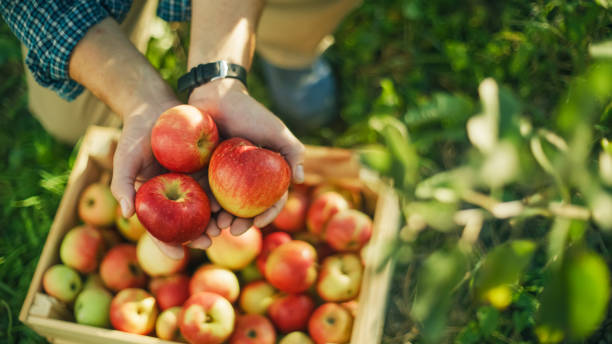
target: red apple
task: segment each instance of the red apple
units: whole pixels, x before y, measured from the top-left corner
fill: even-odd
[[[226,299],[218,294],[207,292],[200,292],[191,296],[184,305],[179,316],[179,324],[181,333],[190,344],[218,344],[222,343],[230,337],[234,329],[235,317],[235,312],[230,302]]]
[[[304,294],[290,294],[285,296],[277,298],[270,306],[268,309],[268,315],[276,326],[281,332],[288,332],[306,329],[308,320],[312,313],[314,308],[314,303],[310,297]]]
[[[240,292],[240,286],[237,276],[230,270],[211,264],[206,264],[197,269],[191,279],[189,286],[190,294],[193,295],[202,291],[215,293],[222,296],[232,303],[237,300]]]
[[[317,254],[313,246],[303,241],[293,240],[283,244],[271,252],[266,263],[265,270],[265,275],[268,280],[273,286],[282,291],[289,293],[297,293],[305,291],[316,281],[317,275]]]
[[[257,281],[248,284],[244,287],[240,296],[240,300],[239,302],[242,309],[246,314],[257,314],[264,315],[272,303],[278,296],[277,290],[268,283],[264,281]]]
[[[110,249],[103,259],[100,265],[100,275],[106,287],[114,291],[117,291],[128,288],[143,288],[146,284],[146,276],[138,262],[136,250],[136,246],[131,244],[121,244]]]
[[[274,249],[283,244],[292,240],[290,235],[284,232],[272,232],[264,237],[262,247],[261,253],[257,256],[256,260],[257,266],[262,275],[265,275],[265,265],[269,255]]]
[[[174,274],[184,270],[189,260],[189,250],[185,247],[183,247],[184,253],[182,259],[174,259],[169,257],[161,251],[150,235],[147,233],[140,237],[137,244],[137,256],[139,264],[146,273],[151,276],[165,276]]]
[[[179,315],[182,308],[180,306],[176,306],[167,309],[160,313],[157,318],[155,326],[155,330],[157,337],[161,339],[166,340],[174,341],[181,340],[182,336],[181,337],[178,321]]]
[[[339,251],[350,251],[355,252],[361,249],[369,240],[372,234],[373,228],[372,221],[369,216],[355,209],[345,209],[334,215],[329,221],[325,227],[324,234],[324,238],[327,243],[335,249]]]
[[[354,208],[359,209],[363,204],[363,198],[361,192],[361,187],[356,185],[352,185],[349,183],[344,183],[344,185],[332,184],[327,183],[323,183],[316,186],[312,191],[312,198],[315,198],[322,194],[326,192],[332,191],[337,193],[343,196],[348,202],[350,208]]]
[[[137,215],[135,213],[129,218],[123,217],[120,207],[117,207],[116,221],[116,225],[120,233],[124,237],[128,240],[133,242],[137,242],[140,236],[146,232],[145,228],[138,219]]]
[[[229,229],[223,229],[220,235],[211,238],[212,242],[211,246],[205,251],[212,262],[220,266],[233,270],[239,270],[244,268],[250,264],[257,256],[261,252],[262,244],[262,238],[261,231],[256,227],[250,227],[247,231],[240,235],[236,236],[232,234]]]
[[[348,209],[349,205],[345,198],[336,192],[330,191],[321,194],[313,199],[313,201],[309,207],[306,219],[308,231],[316,235],[321,235],[326,224],[335,214],[341,210]]]
[[[203,168],[210,159],[212,153],[219,141],[219,134],[215,123],[210,115],[193,106],[187,105],[179,105],[165,111],[157,120],[151,132],[151,148],[158,162],[170,171],[188,173],[195,172]]]
[[[303,332],[299,331],[295,331],[288,334],[281,339],[278,344],[315,344],[312,340],[308,335]]]
[[[80,218],[86,223],[95,226],[105,227],[113,225],[115,222],[115,216],[118,203],[112,194],[108,185],[101,183],[94,183],[87,186],[80,196],[78,207],[78,213]]]
[[[65,265],[57,264],[46,270],[43,276],[43,288],[48,295],[52,296],[65,303],[69,303],[75,300],[82,288],[82,281],[77,271]]]
[[[129,288],[120,291],[113,299],[110,306],[110,321],[113,327],[121,331],[137,334],[149,334],[154,328],[158,312],[156,304],[155,298],[143,289],[133,288]]]
[[[82,273],[88,273],[96,270],[104,251],[104,241],[100,231],[92,226],[85,225],[78,226],[70,230],[63,238],[60,248],[60,260],[66,265],[73,268]]]
[[[291,179],[291,169],[281,154],[254,145],[247,140],[235,137],[222,142],[213,153],[210,163],[208,172],[210,188],[219,204],[230,213],[238,217],[251,218],[261,213],[269,208],[279,200],[287,190]]]
[[[289,193],[287,201],[284,207],[275,219],[273,223],[277,229],[293,233],[305,228],[306,215],[308,208],[309,196],[305,193],[292,190]]]
[[[190,295],[189,290],[189,286],[190,278],[186,275],[182,274],[172,275],[173,276],[157,277],[153,278],[149,283],[149,289],[156,299],[161,310],[165,310],[177,306],[181,306],[187,300]]]
[[[252,314],[248,314],[237,317],[235,329],[229,341],[229,344],[276,344],[276,332],[271,322],[265,317],[261,315]]]
[[[211,215],[209,199],[199,183],[189,176],[176,173],[169,173],[154,177],[142,185],[136,194],[135,201],[136,212],[140,221],[154,237],[164,242],[176,244],[182,244],[195,239],[202,235],[205,230]]]
[[[315,310],[310,318],[308,325],[309,334],[316,344],[323,344],[334,343],[341,344],[350,342],[353,320],[349,311],[345,308],[335,303],[325,303]]]
[[[360,257],[355,254],[338,254],[326,258],[323,262],[321,267],[317,284],[317,292],[325,301],[347,301],[356,297],[359,292],[362,279],[362,274],[363,268],[361,262]]]

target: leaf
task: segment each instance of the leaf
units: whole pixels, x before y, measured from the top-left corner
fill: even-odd
[[[612,40],[596,43],[589,46],[589,54],[594,58],[612,58]],[[612,1],[606,0],[597,0],[597,2],[601,4],[606,3],[604,7],[608,8],[608,6],[612,6]]]
[[[443,93],[435,93],[430,101],[417,108],[408,110],[404,116],[404,123],[409,127],[414,127],[429,123],[441,121],[455,123],[463,122],[473,112],[473,105],[468,97]]]
[[[358,149],[359,156],[362,163],[371,168],[383,174],[389,172],[392,166],[392,157],[388,150],[384,146],[376,144],[377,145],[369,145]]]
[[[446,232],[456,227],[454,220],[454,216],[457,209],[457,204],[453,203],[443,203],[436,201],[429,201],[425,202],[412,202],[407,204],[404,208],[404,215],[408,220],[412,215],[417,214],[424,220],[427,225],[437,230]]]
[[[477,317],[479,322],[479,326],[481,331],[484,336],[490,336],[494,332],[497,327],[499,322],[500,314],[498,310],[494,307],[486,306],[487,307],[482,307],[478,309],[477,313]]]

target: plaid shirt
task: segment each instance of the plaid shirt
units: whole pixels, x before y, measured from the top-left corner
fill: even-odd
[[[120,22],[126,17],[133,0],[0,0],[0,12],[7,23],[19,39],[27,48],[26,64],[31,71],[38,83],[53,90],[66,100],[73,100],[83,91],[84,87],[68,77],[68,66],[71,53],[75,46],[92,26],[109,16]],[[191,0],[160,0],[157,12],[158,16],[168,21],[188,21],[191,13]]]

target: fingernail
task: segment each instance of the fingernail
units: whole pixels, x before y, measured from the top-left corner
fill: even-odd
[[[123,217],[129,217],[129,205],[128,201],[124,198],[122,198],[120,202],[121,209],[122,211]]]
[[[296,168],[294,175],[294,176],[296,183],[302,183],[304,180],[304,174],[303,165],[301,164],[299,164]]]

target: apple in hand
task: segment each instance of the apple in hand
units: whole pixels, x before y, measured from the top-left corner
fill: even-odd
[[[73,268],[80,272],[85,273],[93,272],[97,268],[104,251],[104,240],[99,230],[91,226],[85,225],[78,226],[70,230],[63,238],[60,248],[60,259],[64,264]]]
[[[218,344],[222,343],[230,337],[234,329],[235,317],[236,317],[234,309],[231,303],[226,299],[218,294],[207,292],[200,292],[191,296],[184,305],[179,316],[179,322],[180,330],[185,339],[192,344]]]
[[[133,242],[137,242],[141,235],[145,233],[146,229],[141,223],[135,213],[129,218],[123,217],[120,207],[117,207],[116,221],[116,225],[120,233],[124,237],[128,240]]]
[[[316,235],[321,235],[326,224],[335,214],[341,210],[347,209],[349,208],[349,204],[343,196],[336,192],[332,191],[327,191],[315,197],[309,207],[306,217],[307,228],[312,233]]]
[[[115,329],[130,333],[146,335],[150,333],[154,328],[158,312],[155,298],[143,289],[135,288],[128,288],[120,291],[112,300],[110,307],[110,322]]]
[[[104,227],[113,225],[115,222],[116,210],[118,203],[112,194],[108,185],[101,183],[94,183],[87,186],[80,196],[78,207],[78,213],[80,218],[86,223],[95,226]]]
[[[241,235],[236,236],[232,234],[229,229],[223,229],[219,235],[211,238],[212,244],[206,251],[207,255],[211,261],[217,265],[233,270],[239,270],[244,268],[250,264],[257,256],[261,252],[262,244],[262,237],[260,229],[253,226]]]
[[[305,291],[316,281],[317,275],[317,254],[313,246],[303,241],[293,240],[279,246],[271,252],[266,263],[265,270],[265,275],[271,285],[282,291],[289,293],[299,293]]]
[[[355,252],[361,249],[369,240],[372,234],[373,228],[372,221],[369,216],[358,210],[352,209],[346,209],[340,211],[331,218],[325,227],[324,234],[324,238],[327,243],[337,251],[350,251]]]
[[[308,208],[309,196],[304,192],[292,190],[288,193],[288,198],[283,208],[273,222],[274,225],[277,229],[292,233],[303,229],[305,226],[306,215]]]
[[[128,288],[141,288],[145,286],[147,277],[140,266],[138,262],[135,245],[131,244],[120,244],[107,252],[100,265],[100,275],[106,287],[113,291],[117,291]]]
[[[65,265],[58,264],[49,268],[43,275],[43,288],[47,294],[54,297],[63,302],[68,303],[72,302],[76,298],[82,287],[82,282],[80,276],[77,271]]]
[[[250,314],[238,316],[236,322],[234,331],[229,341],[229,344],[276,344],[276,332],[270,320],[262,315]]]
[[[262,247],[261,253],[257,256],[256,260],[257,266],[262,275],[265,275],[265,265],[269,255],[274,249],[283,244],[292,240],[290,235],[284,232],[272,232],[264,237]]]
[[[281,339],[278,344],[314,344],[314,343],[310,338],[308,335],[303,332],[299,331],[295,331],[288,334]]]
[[[137,244],[137,256],[139,264],[144,271],[149,275],[154,277],[159,276],[165,276],[177,273],[184,270],[189,260],[189,250],[185,247],[183,247],[184,253],[182,259],[174,259],[169,257],[162,252],[149,234],[147,233],[140,237]]]
[[[323,262],[319,274],[319,278],[317,284],[317,292],[325,301],[346,301],[355,298],[359,292],[362,279],[362,272],[363,270],[360,258],[355,254],[339,254],[327,257]]]
[[[151,132],[151,146],[154,156],[161,165],[174,172],[191,173],[202,169],[209,161],[213,151],[219,142],[219,136],[216,124],[210,115],[191,105],[178,105],[167,110],[158,118]]]
[[[304,294],[289,294],[275,299],[268,309],[268,315],[279,330],[283,332],[288,332],[306,329],[308,320],[312,313],[315,305],[311,298]]]
[[[182,244],[195,239],[203,234],[209,221],[211,214],[210,205],[208,197],[198,182],[189,176],[177,173],[168,173],[154,177],[143,184],[136,193],[135,202],[135,208],[139,220],[152,235],[163,242],[174,244]]]
[[[176,306],[180,306],[190,297],[189,288],[190,279],[187,275],[181,274],[161,277],[154,277],[149,283],[149,289],[156,299],[161,310],[165,310]]]
[[[206,264],[197,269],[191,279],[189,286],[190,294],[193,295],[202,291],[215,293],[225,298],[232,303],[237,300],[240,292],[240,288],[238,279],[234,272],[225,268],[210,264]]]
[[[239,304],[243,311],[248,314],[257,314],[264,315],[272,303],[278,296],[277,290],[268,283],[264,281],[255,281],[244,286],[240,298]]]
[[[315,310],[310,318],[308,325],[309,334],[316,344],[321,344],[334,343],[341,344],[350,342],[353,320],[349,311],[345,308],[335,303],[325,303]]]
[[[182,338],[179,327],[178,322],[179,315],[182,308],[180,306],[176,306],[167,309],[160,313],[156,320],[155,329],[156,334],[158,338],[165,340],[176,341]]]
[[[213,153],[208,170],[209,183],[211,190],[219,204],[228,212],[238,217],[251,218],[262,213],[276,203],[284,194],[287,190],[291,179],[291,169],[281,154],[256,146],[249,141],[245,139],[235,137],[222,142]]]
[[[74,315],[77,323],[87,325],[99,327],[109,327],[110,323],[109,313],[110,311],[110,305],[113,297],[111,293],[102,287],[90,287],[84,289],[76,298],[74,309]]]

